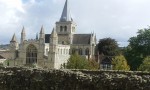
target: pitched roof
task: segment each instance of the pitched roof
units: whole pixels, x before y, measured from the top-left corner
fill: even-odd
[[[74,34],[73,37],[73,44],[90,44],[90,42],[91,34]]]
[[[73,37],[73,44],[90,44],[90,42],[91,34],[74,34]],[[45,34],[45,43],[49,43],[50,41],[51,34]],[[58,34],[58,39],[59,37],[60,36],[62,35],[60,34]]]
[[[4,57],[0,55],[0,59],[6,59]]]
[[[63,10],[60,20],[60,22],[72,21],[71,14],[70,13],[70,9],[68,4],[68,0],[66,0]]]

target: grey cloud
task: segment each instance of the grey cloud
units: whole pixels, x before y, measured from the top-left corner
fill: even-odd
[[[148,0],[69,0],[72,16],[74,20],[77,24],[78,25],[77,29],[77,33],[90,33],[94,31],[97,35],[98,40],[99,39],[107,37],[110,37],[115,39],[119,42],[120,46],[125,46],[128,44],[127,42],[129,38],[135,35],[138,30],[139,29],[147,27],[150,23],[149,16],[150,16],[150,12],[148,12],[149,5],[150,1]],[[19,19],[18,23],[12,24],[11,23],[10,29],[7,24],[3,25],[3,29],[8,30],[10,30],[9,34],[11,34],[7,37],[2,38],[9,42],[8,37],[19,30],[21,31],[23,24],[26,28],[26,32],[28,33],[28,38],[34,38],[36,33],[39,32],[41,25],[44,25],[46,34],[47,33],[51,33],[51,31],[56,21],[58,21],[62,12],[63,7],[65,0],[44,0],[38,1],[34,0],[37,2],[33,3],[23,3],[23,7],[26,13],[22,13],[18,11],[16,11],[15,16],[20,18]],[[0,11],[4,11],[1,8]],[[30,33],[34,33],[35,34],[29,34]],[[1,24],[3,22],[1,21],[0,21]],[[3,34],[0,34],[1,35],[5,36]],[[1,42],[3,42],[1,38]]]

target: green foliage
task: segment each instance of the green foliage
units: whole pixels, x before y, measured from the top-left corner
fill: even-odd
[[[34,68],[41,68],[36,64],[38,63],[33,63],[35,64],[28,64],[24,65],[25,67]]]
[[[98,44],[98,50],[100,54],[103,54],[109,56],[114,56],[118,54],[118,45],[115,39],[107,38],[103,38],[105,39],[100,39],[99,43]]]
[[[137,70],[139,68],[140,64],[142,64],[144,58],[150,55],[150,50],[149,52],[150,48],[150,28],[144,28],[146,29],[142,29],[137,32],[137,36],[133,37],[132,36],[129,40],[129,45],[126,49],[125,53],[124,54],[131,68],[131,70]]]
[[[97,62],[94,60],[89,60],[89,68],[87,69],[94,70],[98,70],[99,66],[98,62]]]
[[[73,53],[75,54],[71,55],[66,65],[65,64],[65,68],[70,69],[88,69],[89,67],[89,65],[88,60],[87,60],[83,57],[79,56],[77,53]]]
[[[118,55],[120,56],[116,56],[112,59],[113,69],[116,70],[126,70],[126,71],[130,70],[130,69],[129,65],[128,65],[126,60],[124,56],[122,55]]]
[[[9,60],[5,60],[3,64],[3,65],[8,66],[9,66],[10,62]]]
[[[124,55],[130,67],[130,69],[134,71],[137,70],[138,66],[139,67],[143,60],[143,56],[142,56],[139,54],[138,54],[132,49],[128,46],[129,47],[126,47],[124,51]]]
[[[138,70],[143,71],[149,71],[150,73],[150,56],[147,56],[143,61],[143,62],[140,66]]]
[[[71,55],[67,63],[68,64],[63,64],[61,68],[63,67],[69,69],[85,69],[94,70],[98,70],[99,66],[99,64],[94,60],[88,60],[85,58],[81,56],[76,53],[72,54],[74,55]]]

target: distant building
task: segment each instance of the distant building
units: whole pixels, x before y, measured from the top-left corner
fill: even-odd
[[[10,62],[10,66],[21,66],[33,64],[36,64],[41,67],[53,68],[57,69],[61,68],[61,65],[65,63],[66,63],[70,56],[72,54],[76,52],[80,55],[87,58],[87,59],[94,58],[95,56],[96,37],[93,33],[85,34],[76,34],[76,24],[72,18],[70,14],[68,3],[68,0],[66,0],[62,14],[60,20],[56,22],[56,26],[53,29],[51,34],[45,34],[44,31],[44,27],[42,26],[39,34],[39,38],[37,34],[37,36],[36,39],[34,39],[26,40],[26,34],[24,26],[21,33],[21,37],[20,42],[19,44],[15,35],[16,34],[14,34],[10,42],[10,53],[9,58],[8,58]]]
[[[6,57],[5,59],[4,57],[0,55],[0,65],[4,64],[4,62],[6,61]]]

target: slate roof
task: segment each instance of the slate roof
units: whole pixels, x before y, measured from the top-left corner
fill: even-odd
[[[4,57],[0,55],[0,59],[6,59]]]
[[[90,44],[90,42],[91,34],[74,34],[73,37],[73,44]],[[45,34],[45,43],[49,43],[51,34]],[[58,34],[58,38],[60,35],[62,34]]]
[[[68,0],[66,0],[63,10],[60,20],[60,22],[72,21],[71,14],[70,13],[70,9],[68,4]]]
[[[90,42],[91,34],[74,34],[73,37],[73,44],[90,44]]]

